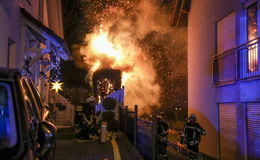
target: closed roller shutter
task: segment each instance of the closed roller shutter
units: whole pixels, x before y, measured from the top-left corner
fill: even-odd
[[[236,104],[234,103],[231,103],[227,104],[219,104],[219,118],[220,138],[220,156],[221,160],[234,160],[238,158],[238,153],[237,134],[237,125],[236,108]]]
[[[253,160],[260,159],[260,103],[257,103],[253,104],[248,104],[247,107],[247,134],[248,140],[247,144],[248,150],[248,158],[249,160]]]

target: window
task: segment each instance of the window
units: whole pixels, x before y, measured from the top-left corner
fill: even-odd
[[[236,16],[235,12],[233,12],[231,13],[222,19],[218,22],[217,23],[217,52],[218,54],[222,54],[223,52],[233,48],[235,46],[236,42]]]
[[[15,146],[17,142],[17,134],[15,120],[14,106],[13,103],[12,94],[10,86],[6,83],[0,82],[0,149],[5,148],[10,148]]]
[[[34,118],[33,116],[33,119],[38,120],[39,120],[40,114],[39,109],[35,101],[34,100],[32,93],[31,93],[29,85],[27,83],[25,78],[23,78],[22,81],[22,85],[25,92],[24,94],[27,98],[26,99],[30,105],[30,110],[32,110]]]
[[[219,104],[219,127],[220,147],[220,159],[226,160],[233,159],[238,159],[238,152],[237,134],[238,136],[237,129],[237,123],[236,108],[236,104],[234,103],[221,103],[223,104]]]
[[[216,58],[214,62],[214,81],[218,83],[223,82],[231,82],[235,80],[236,76],[236,55],[235,55],[233,50],[229,51],[236,45],[236,16],[235,12],[232,12],[225,17],[219,21],[217,23],[217,53]]]
[[[247,11],[247,15],[248,19],[247,23],[248,35],[248,41],[252,41],[249,43],[248,52],[248,72],[254,72],[258,70],[258,47],[256,41],[257,43],[256,37],[257,39],[257,5],[255,2],[255,4],[249,7]]]
[[[41,115],[41,119],[42,117],[42,115],[43,117],[45,113],[44,112],[44,103],[41,98],[40,94],[36,88],[35,87],[32,81],[30,80],[28,80],[28,83],[32,91],[32,93],[38,105],[38,110],[39,108]]]

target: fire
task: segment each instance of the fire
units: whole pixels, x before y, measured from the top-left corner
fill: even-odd
[[[100,30],[100,33],[98,35],[94,36],[92,40],[90,46],[91,44],[91,49],[98,54],[102,54],[112,58],[114,58],[117,60],[115,61],[120,61],[122,58],[122,54],[121,47],[120,45],[116,45],[110,42],[108,38],[108,34]]]
[[[150,32],[150,31],[157,30],[160,23],[155,23],[151,24],[152,17],[154,17],[153,10],[153,4],[145,3],[147,1],[143,1],[137,7],[141,9],[134,8],[137,9],[134,14],[138,13],[144,9],[150,8],[151,12],[144,12],[137,17],[133,16],[132,17],[126,16],[126,10],[115,7],[109,7],[103,11],[97,25],[93,28],[92,32],[87,34],[85,38],[86,46],[81,46],[80,53],[84,58],[84,62],[90,67],[88,70],[90,80],[95,71],[103,69],[111,69],[120,70],[122,73],[122,77],[121,81],[125,88],[125,95],[124,104],[132,107],[136,104],[140,106],[140,112],[145,111],[149,111],[149,107],[159,105],[160,93],[160,88],[159,84],[156,80],[157,76],[155,69],[153,67],[153,63],[150,56],[142,46],[140,40],[144,38],[143,36]],[[124,6],[129,7],[129,3]],[[98,99],[102,99],[102,97],[98,97]],[[121,1],[125,3],[127,1]]]
[[[103,25],[100,25],[99,31],[98,32],[93,34],[89,41],[89,49],[92,54],[91,54],[89,59],[95,58],[95,60],[94,61],[90,60],[91,69],[90,70],[91,74],[92,74],[99,69],[106,68],[118,69],[123,68],[127,65],[130,69],[131,68],[135,67],[133,66],[128,62],[133,61],[126,50],[124,50],[124,49],[120,43],[113,42],[109,37],[109,33],[105,30],[103,29]],[[129,73],[121,69],[122,73],[122,85],[125,85],[129,77]],[[108,66],[103,66],[103,64],[109,62]],[[88,61],[88,58],[83,60]],[[107,61],[103,60],[104,57]],[[133,52],[135,51],[130,51]]]
[[[90,82],[95,71],[105,69],[113,69],[122,71],[122,84],[125,88],[125,95],[124,104],[132,107],[136,104],[139,106],[140,112],[149,112],[149,108],[160,105],[171,106],[179,103],[173,94],[178,92],[174,83],[176,78],[185,77],[186,73],[186,61],[184,61],[186,57],[186,28],[173,29],[169,24],[169,18],[172,14],[157,0],[120,0],[107,3],[100,1],[96,1],[101,3],[89,3],[86,12],[86,21],[91,25],[85,28],[89,30],[85,36],[85,41],[81,47],[79,52],[83,58],[83,62],[87,64],[88,78]],[[186,101],[183,97],[183,104],[186,105]],[[98,97],[99,101],[103,97]],[[79,63],[82,63],[81,58]]]
[[[108,68],[120,70],[122,73],[122,77],[121,81],[125,88],[125,105],[132,107],[136,104],[145,108],[153,105],[157,105],[160,97],[159,92],[160,88],[158,84],[155,83],[156,74],[152,66],[152,62],[148,59],[142,49],[137,46],[134,39],[130,36],[132,34],[126,33],[113,33],[109,32],[109,23],[98,27],[92,34],[87,35],[86,40],[88,42],[88,46],[82,47],[80,51],[81,54],[87,58],[82,59],[90,66],[90,72],[89,76],[92,77],[93,73],[98,70]],[[107,88],[112,87],[108,85]],[[140,111],[142,113],[142,107]]]
[[[118,65],[122,64],[126,64],[128,59],[127,60],[123,58],[124,51],[122,46],[119,44],[114,44],[109,40],[108,33],[104,31],[103,30],[103,25],[101,25],[100,28],[99,33],[92,37],[90,45],[91,47],[91,51],[95,53],[100,56],[106,56],[115,60],[114,62],[110,67],[114,69],[117,68]],[[96,60],[91,68],[91,72],[93,73],[101,67],[101,64],[99,60]],[[122,85],[126,85],[127,81],[129,78],[130,74],[126,72],[122,71]]]
[[[99,69],[101,65],[100,61],[95,61],[97,62],[93,63],[93,65],[90,70],[90,71],[92,74],[97,70]]]
[[[128,79],[130,75],[129,73],[123,72],[122,77],[122,85],[126,85]]]

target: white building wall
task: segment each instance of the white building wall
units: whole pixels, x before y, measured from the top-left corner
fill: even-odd
[[[61,1],[57,0],[46,0],[47,4],[48,18],[49,24],[49,28],[50,28],[58,35],[63,38],[63,25],[62,14]]]
[[[213,84],[212,77],[212,57],[216,52],[216,22],[235,10],[239,10],[242,6],[239,0],[219,0],[215,1],[207,0],[193,0],[191,4],[191,10],[189,14],[188,27],[188,108],[188,112],[197,114],[198,118],[198,121],[208,134],[202,138],[202,142],[200,146],[200,151],[206,154],[215,158],[219,158],[219,149],[218,126],[218,111],[216,105],[216,100],[215,87]]]
[[[11,40],[15,41],[16,49],[12,51],[18,53],[19,53],[20,36],[19,23],[19,14],[17,5],[15,0],[2,0],[4,1],[0,1],[0,36],[0,67],[8,67],[8,61],[7,63],[8,55],[8,38],[13,39]],[[15,65],[15,67],[19,66],[19,62],[18,61],[19,55],[15,56],[15,55],[11,57],[13,57],[15,58],[11,63]]]
[[[17,68],[21,69],[24,64],[25,55],[26,47],[31,46],[30,41],[28,39],[30,34],[26,28],[21,22],[20,7],[24,8],[28,12],[36,19],[42,22],[46,26],[48,27],[61,37],[63,37],[63,26],[62,19],[61,0],[0,0],[0,47],[0,67],[6,67]],[[38,62],[31,68],[35,71],[32,76],[35,80],[35,84],[40,86],[37,87],[43,96],[47,103],[48,102],[49,92],[49,82],[46,80],[39,80],[39,73],[41,66]],[[12,46],[11,51],[10,57],[9,66],[8,65],[8,38],[12,39],[16,43]],[[38,43],[37,46],[43,46]]]

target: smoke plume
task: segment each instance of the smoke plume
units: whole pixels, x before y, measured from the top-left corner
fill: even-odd
[[[172,33],[176,33],[170,26],[170,15],[164,11],[161,2],[154,0],[118,0],[116,1],[107,2],[105,6],[102,2],[103,9],[93,15],[96,19],[96,24],[92,32],[85,36],[85,45],[82,45],[80,49],[80,54],[84,56],[84,61],[89,67],[89,76],[91,77],[96,70],[101,69],[109,68],[121,70],[123,74],[122,82],[125,87],[125,105],[131,107],[138,103],[142,111],[149,111],[149,107],[160,105],[161,94],[162,90],[160,82],[159,84],[160,78],[158,72],[165,72],[158,70],[157,66],[164,65],[164,60],[160,58],[160,52],[149,53],[152,51],[151,47],[156,46],[155,42],[162,42],[160,39],[166,36],[154,36],[150,38],[151,33],[157,33],[160,35],[170,35],[166,44],[157,44],[163,46],[169,44],[171,47],[174,42],[174,37],[172,37]],[[170,69],[173,64],[167,64]],[[173,48],[168,47],[167,51]],[[162,58],[167,59],[167,55]],[[157,55],[153,53],[159,53]]]

